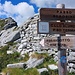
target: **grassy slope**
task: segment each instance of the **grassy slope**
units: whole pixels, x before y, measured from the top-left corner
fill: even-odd
[[[34,57],[35,57],[39,59],[44,57],[45,58],[44,63],[41,64],[35,68],[31,68],[26,70],[24,69],[17,69],[19,68],[15,69],[16,68],[12,69],[6,69],[8,68],[4,69],[3,68],[3,72],[8,72],[9,70],[10,74],[11,75],[39,75],[39,73],[37,71],[38,68],[40,68],[44,67],[42,68],[46,67],[47,68],[49,64],[54,63],[55,65],[55,63],[50,55],[49,57],[48,54],[44,53],[40,54],[36,53],[31,56]],[[26,60],[29,58],[27,54],[26,56],[23,60],[24,62],[26,58]]]
[[[2,30],[5,24],[5,20],[0,20],[0,30]]]
[[[5,69],[2,71],[7,73],[8,71],[10,75],[39,75],[39,74],[36,68],[31,68],[26,70],[24,69],[13,68],[15,69],[11,68],[13,69]]]
[[[41,64],[35,68],[31,68],[26,70],[21,68],[17,69],[19,68],[10,68],[12,69],[8,68],[3,69],[4,74],[5,73],[8,73],[9,71],[10,75],[39,75],[38,71],[36,70],[40,68],[45,68],[43,67],[48,68],[49,72],[50,75],[54,75],[58,75],[57,69],[56,72],[52,70],[51,71],[48,67],[49,64],[56,64],[56,62],[54,61],[52,56],[48,56],[47,54],[41,54],[35,53],[37,54],[34,54],[31,56],[39,58],[44,57],[45,57],[44,61],[45,62]],[[26,57],[26,61],[28,59],[28,55],[25,55],[27,56],[23,59],[24,61]],[[68,75],[75,75],[75,73],[68,73]],[[53,74],[51,74],[51,73],[52,73]]]

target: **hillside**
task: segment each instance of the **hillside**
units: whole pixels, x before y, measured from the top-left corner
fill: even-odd
[[[0,19],[0,31],[1,31],[5,24],[5,20],[4,19]]]
[[[1,62],[0,67],[1,65],[0,70],[1,71],[5,73],[9,73],[8,71],[10,71],[10,75],[14,75],[13,73],[15,69],[15,75],[30,75],[32,74],[33,75],[37,74],[35,75],[39,75],[38,73],[38,69],[40,73],[41,71],[41,75],[45,75],[48,74],[48,75],[52,73],[52,75],[54,75],[56,72],[56,75],[58,75],[58,69],[54,70],[49,69],[49,65],[51,65],[51,64],[55,67],[59,67],[57,66],[58,60],[58,49],[56,48],[51,48],[43,47],[40,45],[40,41],[44,38],[46,37],[50,38],[48,37],[54,37],[58,35],[41,34],[37,34],[37,22],[39,19],[39,14],[36,14],[32,17],[27,19],[22,25],[22,27],[18,28],[17,24],[12,18],[8,18],[3,20],[1,20],[0,24],[1,28],[0,35],[0,64]],[[74,75],[75,69],[75,51],[71,50],[66,50],[67,52],[67,68],[68,72],[72,72],[71,73],[70,75]],[[16,65],[19,64],[21,68],[18,68],[15,66],[12,65]],[[42,73],[41,70],[43,70],[47,72]],[[23,63],[23,65],[22,65],[19,63]],[[9,67],[11,67],[10,70],[9,69]],[[19,74],[17,74],[18,72],[19,70]],[[33,74],[33,72],[34,71],[36,72],[34,73]],[[30,74],[29,71],[31,72],[31,73]],[[8,64],[8,68],[7,66]],[[46,71],[48,70],[48,72]]]
[[[17,22],[16,22],[10,17],[5,19],[0,20],[0,46],[5,46],[7,43],[12,42],[20,38],[20,31],[18,27]]]

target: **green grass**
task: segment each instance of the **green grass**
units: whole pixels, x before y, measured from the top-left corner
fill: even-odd
[[[6,73],[5,74],[9,72],[10,75],[40,75],[37,70],[36,68],[32,68],[25,70],[26,69],[16,68],[5,68],[7,69],[3,69],[2,72]],[[54,70],[48,70],[50,71],[46,72],[45,71],[40,74],[42,75],[58,75],[58,71],[57,70],[53,71]],[[75,75],[75,73],[69,73],[66,75]]]
[[[7,45],[5,46],[0,48],[0,56],[2,56],[6,54],[7,52],[8,49],[9,51],[9,46]]]
[[[40,56],[45,57],[44,62],[35,68],[30,68],[26,70],[21,68],[5,68],[1,71],[5,73],[9,72],[10,75],[39,75],[38,71],[36,70],[40,68],[44,68],[44,67],[48,69],[48,71],[49,75],[58,75],[58,70],[50,70],[48,67],[48,65],[53,64],[57,65],[56,64],[56,63],[53,58],[52,56],[48,56],[48,54],[43,53],[45,54],[40,54],[36,53],[32,56],[36,55],[34,56],[38,58],[39,56],[42,57]],[[28,60],[29,58],[28,54],[25,54],[25,58],[24,58],[19,61],[22,61],[23,62]],[[18,53],[17,55],[16,53],[12,56],[16,58],[17,56],[18,58]],[[44,72],[40,75],[48,75],[46,74],[48,73]],[[75,73],[68,73],[68,75],[75,75]],[[14,60],[9,60],[15,62],[18,60],[12,59]],[[10,58],[12,58],[11,56]],[[8,57],[9,57],[9,56],[8,55]]]
[[[28,60],[29,59],[29,55],[27,54],[26,53],[24,58],[20,56],[20,53],[16,52],[15,52],[12,54],[7,54],[7,50],[9,50],[9,45],[6,46],[2,47],[1,46],[0,53],[0,71],[2,71],[2,69],[6,68],[7,64],[11,64],[15,63],[24,62]],[[12,43],[9,44],[12,45]]]
[[[24,75],[39,75],[39,74],[36,68],[31,68],[27,70],[26,69]]]
[[[31,68],[26,70],[24,69],[19,68],[21,69],[17,68],[11,68],[13,69],[8,68],[10,69],[3,69],[4,74],[5,73],[8,73],[8,71],[10,75],[39,75],[39,74],[36,68]]]
[[[18,43],[11,42],[6,43],[10,46],[13,46],[17,44]]]
[[[34,59],[35,58],[39,59],[47,57],[49,55],[46,53],[35,53],[31,55]]]
[[[27,54],[25,54],[25,57],[21,59],[21,62],[25,62],[29,59],[29,55]]]
[[[71,72],[73,73],[68,73],[68,75],[75,75],[75,72]]]
[[[43,67],[48,68],[48,65],[53,64],[57,65],[56,64],[56,63],[53,58],[52,56],[47,56],[46,58],[45,56],[44,62],[38,66],[37,65],[38,70],[40,68],[45,68]]]
[[[5,20],[0,20],[0,30],[2,30],[5,24]]]

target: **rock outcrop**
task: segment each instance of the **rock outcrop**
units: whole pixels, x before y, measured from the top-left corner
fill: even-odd
[[[1,28],[2,27],[0,31],[0,46],[5,46],[8,42],[12,42],[20,38],[20,31],[16,22],[10,17],[1,21],[3,22],[0,24]],[[4,24],[6,25],[3,25]]]
[[[26,22],[23,24],[23,26],[21,27],[21,32],[20,33],[21,34],[21,39],[23,39],[21,40],[21,44],[18,49],[19,52],[23,52],[25,53],[28,52],[29,53],[32,50],[33,51],[41,52],[41,49],[42,47],[41,47],[40,43],[39,43],[42,38],[48,36],[48,35],[45,34],[37,34],[37,22],[39,20],[39,15],[38,14],[34,15],[35,16],[28,19]],[[46,49],[44,51],[46,51]],[[24,46],[26,46],[24,47]],[[25,45],[26,44],[26,45]]]
[[[17,22],[16,22],[10,17],[6,19],[5,20],[6,25],[5,23],[4,27],[4,30],[11,28],[15,26],[17,26]]]
[[[44,58],[39,59],[30,57],[28,61],[26,62],[27,68],[28,69],[29,68],[33,68],[43,63],[44,59]]]

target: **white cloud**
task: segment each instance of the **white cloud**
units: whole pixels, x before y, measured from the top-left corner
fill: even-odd
[[[4,15],[8,17],[10,16],[11,17],[14,19],[16,19],[14,20],[18,22],[18,24],[22,24],[28,17],[33,16],[35,12],[34,13],[34,9],[33,6],[30,5],[25,2],[22,2],[16,5],[14,5],[10,2],[12,1],[5,1],[5,3],[3,4],[0,3],[0,16],[3,16]]]
[[[50,7],[54,4],[56,4],[56,0],[31,0],[31,3],[33,3],[37,5],[37,7]]]
[[[39,7],[52,7],[60,3],[61,4],[65,4],[65,7],[68,8],[75,8],[75,0],[31,0],[31,3],[33,3],[37,5]]]
[[[28,3],[24,2],[19,3],[16,5],[14,5],[10,2],[12,1],[5,1],[5,3],[3,4],[0,3],[0,17],[3,16],[9,17],[9,16],[13,18],[13,20],[14,18],[16,22],[17,20],[18,24],[22,24],[28,17],[33,16],[35,12],[34,13],[34,9],[33,5],[29,5]],[[55,5],[60,4],[58,3],[65,4],[66,9],[67,7],[70,8],[75,8],[75,0],[30,0],[32,4],[33,3],[36,4],[37,7],[55,7]]]

